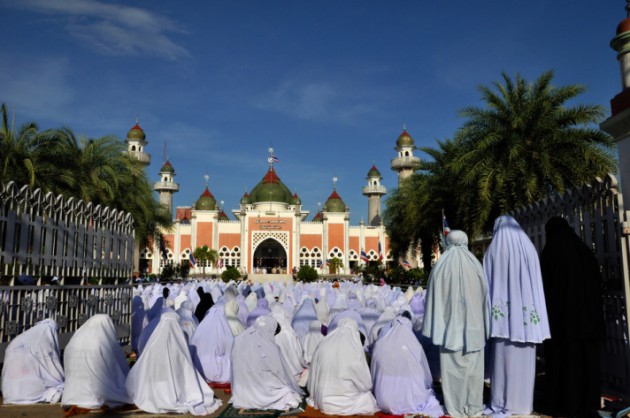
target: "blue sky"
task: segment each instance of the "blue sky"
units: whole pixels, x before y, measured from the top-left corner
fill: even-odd
[[[147,174],[156,182],[166,142],[167,157],[175,168],[180,188],[174,199],[174,206],[191,205],[204,190],[204,173],[210,175],[210,189],[218,201],[224,200],[226,211],[236,208],[245,189],[251,190],[267,172],[267,147],[273,146],[280,161],[275,170],[287,186],[301,196],[304,208],[314,213],[332,191],[332,176],[338,177],[337,190],[350,209],[352,225],[367,215],[367,198],[360,194],[368,171],[375,162],[389,191],[397,186],[397,178],[389,164],[404,123],[418,146],[434,146],[438,139],[451,138],[464,121],[457,114],[463,107],[482,105],[477,87],[499,80],[503,71],[533,79],[546,70],[555,70],[554,84],[583,84],[588,89],[577,101],[605,106],[609,115],[609,101],[621,88],[618,64],[609,43],[619,22],[625,17],[624,0],[585,0],[373,1],[200,1],[0,0],[2,47],[0,51],[0,100],[15,112],[16,122],[37,121],[42,129],[69,126],[77,133],[91,138],[112,134],[124,139],[138,113],[153,157]]]

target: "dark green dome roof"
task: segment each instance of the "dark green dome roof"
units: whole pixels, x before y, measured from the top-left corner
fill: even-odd
[[[298,195],[299,194],[295,193],[292,198],[291,203],[293,205],[299,205],[301,204],[301,200]]]
[[[251,204],[252,202],[250,197],[246,191],[241,199],[240,203],[243,204]]]
[[[346,212],[346,206],[341,198],[334,189],[333,192],[329,197],[324,206],[324,212]]]
[[[218,220],[223,221],[229,221],[230,219],[226,213],[222,210],[221,210],[220,214],[219,212]]]
[[[195,205],[195,210],[216,210],[216,201],[212,194],[209,191],[207,186],[205,190],[202,194],[198,200]]]
[[[374,164],[371,169],[369,171],[367,175],[367,178],[376,177],[380,179],[382,179],[381,173],[379,171]]]
[[[402,134],[397,139],[396,143],[398,147],[413,147],[414,145],[414,141],[412,137],[408,134],[406,130],[404,130]]]
[[[175,172],[174,168],[173,167],[169,161],[166,161],[160,170],[160,172],[168,172],[174,174]]]
[[[137,122],[128,132],[127,137],[127,139],[133,139],[142,141],[146,139],[146,136],[143,130],[139,125]]]
[[[264,202],[280,202],[288,204],[291,204],[293,198],[291,192],[282,182],[275,172],[272,165],[261,181],[252,190],[250,194],[250,198],[253,203]]]
[[[315,215],[312,220],[312,222],[323,222],[323,219],[322,214],[319,210]]]

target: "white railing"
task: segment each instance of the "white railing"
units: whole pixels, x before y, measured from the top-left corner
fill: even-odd
[[[131,329],[131,301],[133,293],[132,285],[100,285],[96,286],[86,285],[80,286],[0,286],[0,364],[3,360],[5,349],[12,339],[38,322],[46,318],[52,318],[57,322],[60,348],[63,349],[75,331],[88,319],[96,313],[106,313],[112,318],[116,328],[118,338],[121,344],[126,344],[130,342]]]

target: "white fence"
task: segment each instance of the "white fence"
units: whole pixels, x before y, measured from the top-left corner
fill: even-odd
[[[630,243],[629,237],[630,233],[629,212],[624,209],[621,192],[617,190],[617,179],[610,174],[604,180],[598,179],[591,184],[578,189],[571,190],[564,194],[550,197],[542,201],[514,211],[512,214],[526,232],[540,253],[545,245],[545,222],[553,216],[562,216],[572,225],[575,231],[593,250],[599,262],[601,270],[606,326],[606,341],[602,351],[602,375],[604,387],[624,395],[630,395],[630,350],[628,338],[630,333],[627,314],[630,309],[629,299],[630,293],[630,273],[628,267]],[[551,299],[546,303],[554,303]]]
[[[97,313],[106,313],[113,319],[117,332],[117,336],[122,345],[130,342],[131,304],[133,289],[131,285],[68,286],[0,286],[0,363],[2,363],[6,347],[11,340],[40,320],[47,318],[55,319],[58,325],[59,339],[60,348],[63,349],[72,335],[88,318]]]
[[[51,193],[44,194],[40,189],[31,190],[25,186],[20,188],[13,182],[6,184],[0,182],[0,271],[5,283],[20,276],[47,277],[57,276],[67,277],[130,278],[133,272],[133,254],[134,242],[133,217],[128,213],[63,196],[56,196]]]

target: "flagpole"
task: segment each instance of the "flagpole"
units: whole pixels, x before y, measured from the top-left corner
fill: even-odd
[[[445,236],[444,221],[445,217],[444,213],[444,209],[442,207],[441,213],[442,217],[441,219],[442,231],[442,235]]]

